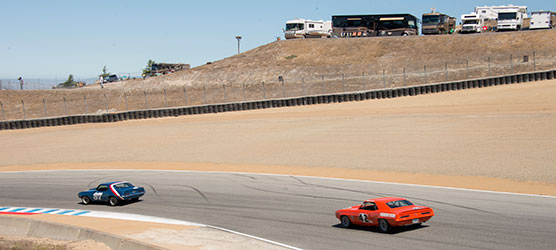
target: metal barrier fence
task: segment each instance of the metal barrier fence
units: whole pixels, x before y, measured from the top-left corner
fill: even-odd
[[[300,76],[296,73],[286,72],[279,78],[265,81],[244,83],[218,82],[206,86],[190,87],[172,87],[156,90],[145,90],[135,89],[123,91],[114,88],[34,91],[0,91],[0,121],[92,114],[110,113],[134,110],[144,110],[175,107],[183,107],[223,103],[231,103],[290,98],[297,97],[395,88],[445,82],[449,82],[541,71],[556,69],[556,51],[531,51],[504,55],[493,55],[480,58],[448,61],[442,63],[421,65],[416,63],[399,66],[380,67],[371,65],[337,65],[332,69],[325,67],[303,67],[296,69]],[[337,74],[325,74],[330,71],[345,72]]]

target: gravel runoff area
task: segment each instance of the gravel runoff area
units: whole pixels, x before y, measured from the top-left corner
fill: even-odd
[[[100,231],[119,236],[123,238],[128,238],[143,242],[166,249],[177,250],[212,249],[229,249],[233,250],[254,249],[286,249],[286,248],[251,238],[206,227],[188,226],[159,223],[136,221],[89,217],[43,214],[36,214],[34,215],[0,215],[1,216],[27,216],[27,218],[49,222],[65,224]],[[104,244],[90,240],[80,241],[63,241],[41,238],[10,236],[0,236],[0,249],[29,249],[62,250],[106,250],[111,249]]]
[[[123,122],[111,124],[89,124],[60,127],[52,127],[15,131],[1,131],[0,136],[0,171],[17,171],[45,169],[108,168],[175,169],[213,171],[242,171],[324,176],[398,182],[538,194],[556,195],[556,173],[554,166],[556,159],[556,81],[541,82],[511,85],[394,99],[276,109]]]

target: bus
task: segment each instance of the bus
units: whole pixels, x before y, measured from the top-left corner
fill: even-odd
[[[362,37],[385,36],[399,36],[418,35],[417,18],[410,14],[376,14],[374,15],[340,15],[332,16],[333,36],[344,38],[345,37]]]

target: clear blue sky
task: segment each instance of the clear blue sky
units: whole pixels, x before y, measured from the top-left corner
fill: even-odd
[[[330,20],[333,14],[411,13],[419,17],[433,7],[442,12],[458,17],[462,14],[472,12],[475,6],[512,4],[529,6],[529,11],[542,10],[556,10],[556,0],[501,1],[449,1],[432,0],[380,1],[364,0],[346,1],[310,0],[306,1],[296,0],[269,1],[263,0],[230,1],[210,0],[201,1],[127,0],[62,1],[26,0],[10,1],[6,0],[1,3],[0,20],[0,78],[63,78],[72,73],[77,78],[96,77],[105,64],[109,71],[117,73],[139,73],[149,58],[159,62],[173,62],[190,63],[193,67],[234,55],[237,51],[236,35],[242,35],[241,50],[245,51],[274,41],[278,37],[283,37],[282,30],[286,21],[297,17],[316,20]]]

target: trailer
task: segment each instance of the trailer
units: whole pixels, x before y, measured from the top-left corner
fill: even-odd
[[[546,11],[537,11],[535,12],[531,12],[530,19],[530,25],[529,29],[553,29],[556,24],[556,12]]]
[[[284,31],[286,39],[311,38],[323,38],[330,37],[332,30],[332,21],[324,21],[322,20],[316,21],[304,19],[296,19],[294,20],[290,20],[286,22],[286,27]]]

